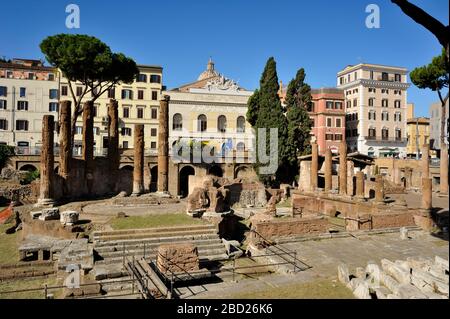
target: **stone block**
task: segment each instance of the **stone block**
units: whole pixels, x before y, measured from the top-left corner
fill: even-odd
[[[199,270],[199,265],[198,248],[191,244],[168,244],[159,246],[158,250],[157,261],[157,266],[159,270],[163,273],[167,274],[174,273],[180,273]]]
[[[439,266],[443,269],[448,272],[449,270],[449,262],[448,258],[447,260],[438,256],[436,256],[435,259],[435,264]]]
[[[427,296],[420,291],[419,289],[414,286],[410,284],[400,284],[396,292],[397,295],[402,299],[427,299]]]
[[[54,220],[58,220],[60,219],[59,208],[46,208],[48,209],[44,209],[41,211],[42,213],[39,217],[40,220],[45,221]]]
[[[426,272],[421,270],[416,269],[412,271],[412,276],[416,277],[434,288],[434,291],[436,291],[442,294],[444,294],[448,296],[449,292],[449,287],[448,283],[437,278]]]
[[[75,211],[66,211],[62,212],[60,217],[60,221],[62,225],[69,225],[67,226],[73,225],[77,223],[79,219],[79,212]]]
[[[376,282],[381,282],[381,278],[383,274],[382,271],[378,265],[374,263],[369,263],[366,268],[366,272],[369,276],[371,278]]]
[[[377,299],[387,299],[388,295],[392,294],[391,293],[390,290],[385,287],[376,287],[372,289],[375,294]]]
[[[358,285],[364,282],[364,280],[360,278],[358,278],[354,277],[356,278],[352,278],[347,285],[347,288],[351,289],[353,292],[358,286]]]
[[[355,276],[362,279],[365,279],[367,274],[364,268],[360,267],[357,267],[355,271]]]
[[[372,299],[370,294],[369,287],[367,283],[368,282],[362,282],[358,284],[356,288],[353,292],[354,296],[358,298],[359,299]]]
[[[381,276],[381,283],[385,286],[391,291],[395,294],[396,294],[399,288],[399,283],[393,278],[390,275],[386,274],[383,272]]]
[[[350,276],[349,271],[347,265],[343,264],[339,264],[341,265],[338,265],[338,277],[339,281],[345,285],[348,285],[350,281]]]
[[[401,229],[400,227],[400,239],[405,240],[409,239],[408,230],[406,227],[402,227]]]
[[[384,258],[381,262],[383,270],[397,280],[399,283],[404,284],[409,284],[411,281],[410,271]]]

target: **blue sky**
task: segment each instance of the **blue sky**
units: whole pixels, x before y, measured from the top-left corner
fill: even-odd
[[[225,1],[211,0],[130,0],[126,1],[110,0],[23,0],[19,1],[2,1],[0,27],[3,31],[0,49],[0,56],[32,58],[43,58],[39,48],[40,41],[47,36],[59,33],[82,33],[98,37],[109,45],[114,51],[123,52],[142,64],[156,64],[164,67],[164,83],[169,88],[193,81],[205,67],[209,56],[213,57],[217,69],[225,75],[238,81],[240,85],[248,89],[258,88],[261,73],[268,57],[274,56],[277,62],[279,78],[286,83],[294,76],[298,68],[305,67],[308,82],[313,88],[336,85],[336,73],[348,64],[356,64],[362,62],[402,66],[410,69],[427,63],[442,50],[436,39],[427,31],[402,13],[400,9],[388,0],[344,0],[340,1],[324,0],[303,1],[297,0],[229,0]],[[408,101],[416,103],[416,115],[428,117],[428,105],[438,99],[435,92],[417,89],[413,85],[408,91]],[[447,25],[449,6],[448,0],[411,0]],[[69,30],[65,26],[66,15],[65,8],[70,2],[79,5],[81,12],[81,28]],[[365,27],[366,5],[376,3],[381,9],[381,29],[369,29]]]

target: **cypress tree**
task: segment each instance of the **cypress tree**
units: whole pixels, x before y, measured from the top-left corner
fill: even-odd
[[[267,62],[260,81],[260,87],[249,100],[248,120],[255,130],[256,136],[256,142],[257,151],[259,141],[258,128],[266,128],[266,153],[270,155],[270,128],[278,128],[278,168],[274,175],[264,175],[260,174],[259,166],[268,166],[268,163],[261,163],[257,152],[255,168],[255,169],[261,181],[268,186],[275,186],[280,180],[280,167],[286,164],[289,152],[287,148],[287,120],[283,112],[283,109],[278,94],[279,86],[275,60],[272,56]],[[272,157],[271,161],[277,160]]]

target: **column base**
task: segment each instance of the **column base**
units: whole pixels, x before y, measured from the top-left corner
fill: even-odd
[[[172,197],[170,193],[171,192],[165,191],[161,192],[157,191],[159,192],[154,193],[155,196],[163,198],[172,198]]]
[[[52,199],[38,199],[38,202],[33,206],[37,208],[46,207],[50,207],[50,208],[55,206],[56,204],[56,202]]]

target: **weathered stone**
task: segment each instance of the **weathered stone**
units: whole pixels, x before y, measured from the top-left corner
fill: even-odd
[[[401,299],[401,298],[394,294],[391,294],[387,295],[386,299]]]
[[[448,171],[449,167],[448,160],[448,147],[444,142],[441,146],[440,168],[440,193],[443,194],[448,194],[449,183],[448,180]]]
[[[82,118],[83,118],[83,122],[82,131],[83,135],[82,142],[82,159],[84,160],[85,168],[85,177],[87,189],[88,193],[91,194],[93,186],[94,162],[94,137],[93,133],[94,125],[94,106],[92,100],[84,102]]]
[[[340,264],[339,266],[338,264],[338,277],[339,281],[345,285],[349,284],[350,280],[350,276],[348,266],[344,264]]]
[[[75,211],[65,211],[61,213],[60,220],[61,224],[71,226],[69,225],[73,225],[77,223],[79,219],[79,212]]]
[[[127,216],[125,212],[118,212],[116,217],[119,218],[126,218]]]
[[[427,299],[426,295],[422,293],[419,289],[414,286],[410,284],[400,284],[396,292],[397,295],[402,299]]]
[[[360,171],[356,173],[356,194],[357,198],[364,198],[364,172]]]
[[[378,265],[374,263],[369,263],[366,268],[366,273],[376,282],[381,282],[383,274],[382,271]]]
[[[59,174],[63,180],[63,194],[68,196],[69,192],[68,186],[69,188],[70,166],[72,157],[71,136],[71,101],[60,101],[60,120],[59,118],[60,125],[59,131],[60,137],[60,163]]]
[[[339,194],[342,195],[347,195],[347,143],[344,141],[340,143],[339,150]]]
[[[372,299],[370,293],[368,284],[366,282],[362,282],[358,284],[356,288],[353,292],[354,296],[358,298],[359,299]]]
[[[108,129],[109,133],[108,136],[109,140],[108,145],[108,157],[110,173],[111,174],[109,180],[111,190],[115,190],[117,185],[118,177],[118,172],[120,164],[119,141],[119,133],[118,129],[119,125],[118,108],[118,100],[111,99],[108,105]]]
[[[372,289],[375,294],[377,299],[387,299],[388,295],[392,294],[391,293],[386,287],[376,287]]]
[[[314,192],[317,188],[318,184],[318,144],[314,142],[312,143],[311,144],[312,151],[311,164],[311,171],[310,190]]]
[[[375,201],[378,202],[384,202],[384,196],[385,198],[384,190],[383,179],[382,175],[377,175],[375,179]]]
[[[187,207],[186,209],[188,213],[191,212],[195,211],[199,209],[205,209],[209,203],[206,192],[204,188],[196,187],[193,191],[188,197],[187,200]]]
[[[40,211],[31,211],[30,214],[31,218],[34,219],[38,219],[42,214],[42,212]]]
[[[449,293],[449,287],[448,282],[443,281],[438,278],[437,278],[426,272],[418,269],[413,269],[412,274],[413,277],[416,277],[434,288],[434,290],[442,294],[444,294],[448,295]]]
[[[157,261],[157,266],[160,271],[165,274],[195,271],[199,270],[199,263],[198,252],[197,248],[191,244],[175,244],[171,245],[163,245],[159,246],[158,250]]]
[[[393,278],[390,275],[386,274],[383,272],[381,276],[381,283],[385,286],[391,291],[395,294],[397,293],[400,284]]]
[[[43,205],[53,204],[53,195],[54,188],[53,184],[54,180],[54,117],[51,115],[44,115],[43,119],[42,128],[42,140],[40,168],[40,195],[38,203],[38,206]]]
[[[365,279],[367,274],[364,268],[361,267],[357,267],[355,271],[355,276],[359,278]]]
[[[330,147],[329,149],[328,147],[325,153],[325,173],[324,171],[325,179],[325,191],[328,192],[332,190],[332,155]]]
[[[41,212],[41,214],[39,217],[40,220],[44,221],[55,220],[59,220],[60,218],[59,209],[57,208],[51,208],[47,209],[43,209]]]
[[[169,147],[168,143],[169,121],[169,104],[170,98],[168,95],[164,95],[160,101],[159,116],[158,148],[158,179],[157,186],[158,192],[164,193],[168,191],[168,151]]]
[[[139,124],[135,125],[134,132],[134,159],[133,182],[133,190],[132,195],[141,195],[144,191],[143,175],[144,171],[144,124]]]
[[[448,259],[446,260],[436,255],[435,260],[436,265],[440,266],[442,269],[448,272],[449,270],[449,261]]]
[[[409,239],[408,233],[408,229],[406,227],[402,227],[401,229],[400,227],[400,237],[402,240],[406,240]]]
[[[365,281],[363,279],[354,277],[354,278],[351,279],[347,285],[347,288],[351,289],[353,291],[361,284]]]
[[[409,270],[405,269],[386,259],[382,259],[381,262],[383,270],[388,274],[392,276],[401,284],[409,284],[411,281],[411,276],[409,272]]]
[[[432,183],[431,178],[422,178],[422,209],[429,211],[432,209]]]

